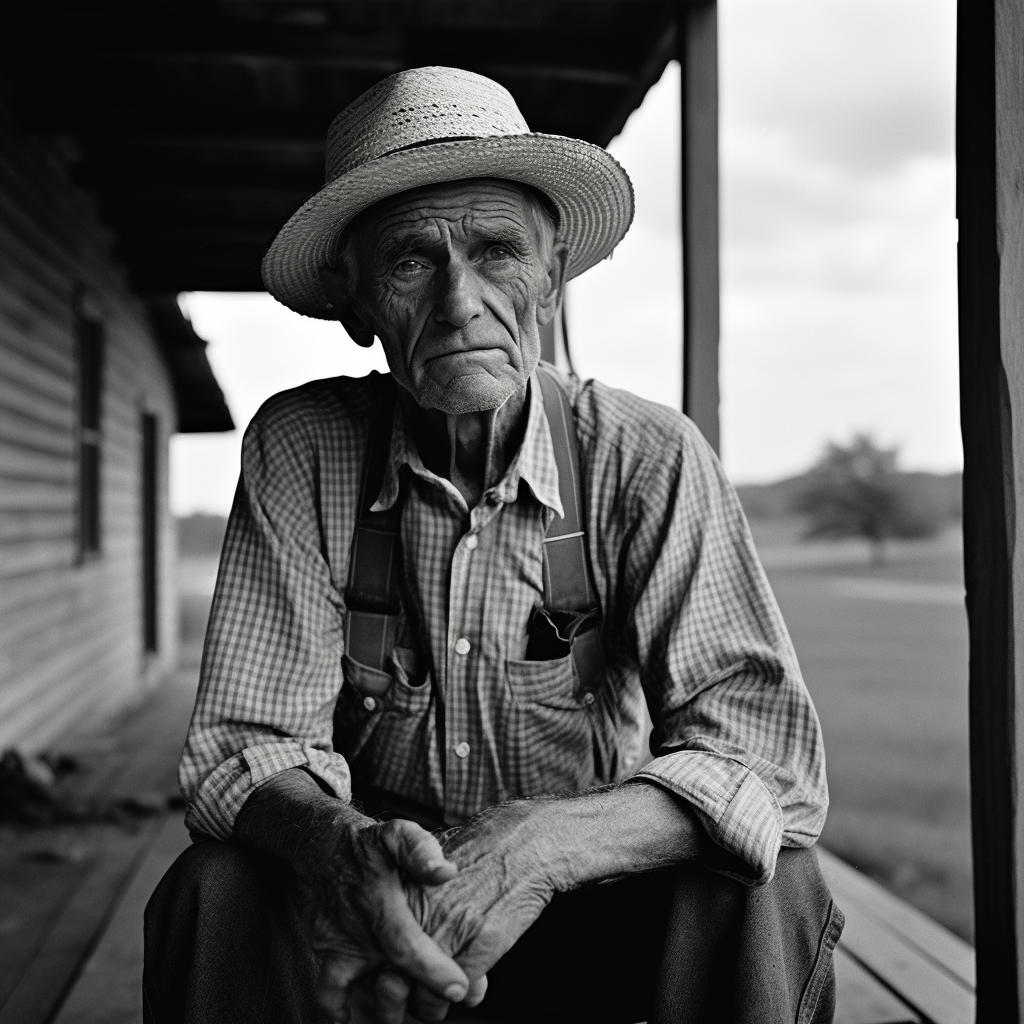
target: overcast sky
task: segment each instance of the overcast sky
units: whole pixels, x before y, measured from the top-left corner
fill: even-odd
[[[955,469],[961,462],[957,406],[953,109],[955,0],[720,0],[722,204],[722,456],[735,482],[773,479],[805,469],[828,439],[844,440],[857,430],[870,430],[884,443],[901,445],[905,468]],[[611,147],[637,186],[637,220],[613,258],[571,284],[567,298],[571,340],[577,371],[671,405],[680,398],[679,71],[673,64]],[[363,351],[346,339],[339,326],[300,318],[264,295],[192,294],[183,299],[198,332],[210,342],[209,355],[237,424],[244,426],[265,397],[306,380],[385,367],[379,347]],[[181,435],[172,442],[172,505],[177,512],[228,510],[237,474],[240,436]]]

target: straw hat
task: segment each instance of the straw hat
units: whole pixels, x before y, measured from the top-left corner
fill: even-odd
[[[262,261],[263,282],[274,297],[300,314],[325,319],[333,318],[319,281],[319,268],[334,261],[338,240],[345,226],[360,212],[379,200],[412,188],[459,179],[483,177],[506,179],[531,185],[546,194],[558,210],[560,235],[569,246],[568,278],[577,276],[608,256],[630,227],[634,209],[632,185],[623,167],[602,148],[576,139],[530,132],[509,91],[488,78],[456,68],[426,67],[400,72],[376,84],[341,112],[330,125],[326,149],[326,184],[293,215],[273,240]]]

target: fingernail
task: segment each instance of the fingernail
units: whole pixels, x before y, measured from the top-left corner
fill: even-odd
[[[444,997],[450,1002],[456,1003],[461,1001],[466,995],[466,988],[457,983],[452,983],[444,992]]]

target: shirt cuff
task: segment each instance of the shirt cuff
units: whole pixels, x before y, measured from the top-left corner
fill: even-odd
[[[348,764],[342,755],[303,745],[298,741],[280,741],[248,747],[224,762],[207,777],[188,806],[185,823],[189,830],[224,840],[232,839],[235,819],[253,790],[281,772],[296,767],[302,767],[324,783],[335,796],[346,802],[351,801],[351,782]]]
[[[708,866],[747,884],[761,885],[772,879],[782,838],[784,825],[782,812],[777,800],[759,776],[741,761],[731,756],[705,751],[684,750],[670,753],[648,762],[630,781],[652,782],[665,788],[691,805],[711,839],[739,861],[728,858]]]

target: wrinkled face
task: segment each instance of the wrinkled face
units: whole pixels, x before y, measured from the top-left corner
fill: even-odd
[[[422,407],[455,414],[495,409],[526,382],[540,358],[539,320],[547,323],[555,313],[565,259],[564,247],[553,243],[553,228],[545,219],[536,200],[512,182],[476,179],[413,190],[384,201],[365,212],[354,227],[351,252],[357,268],[357,282],[351,306],[380,339],[391,371]]]

